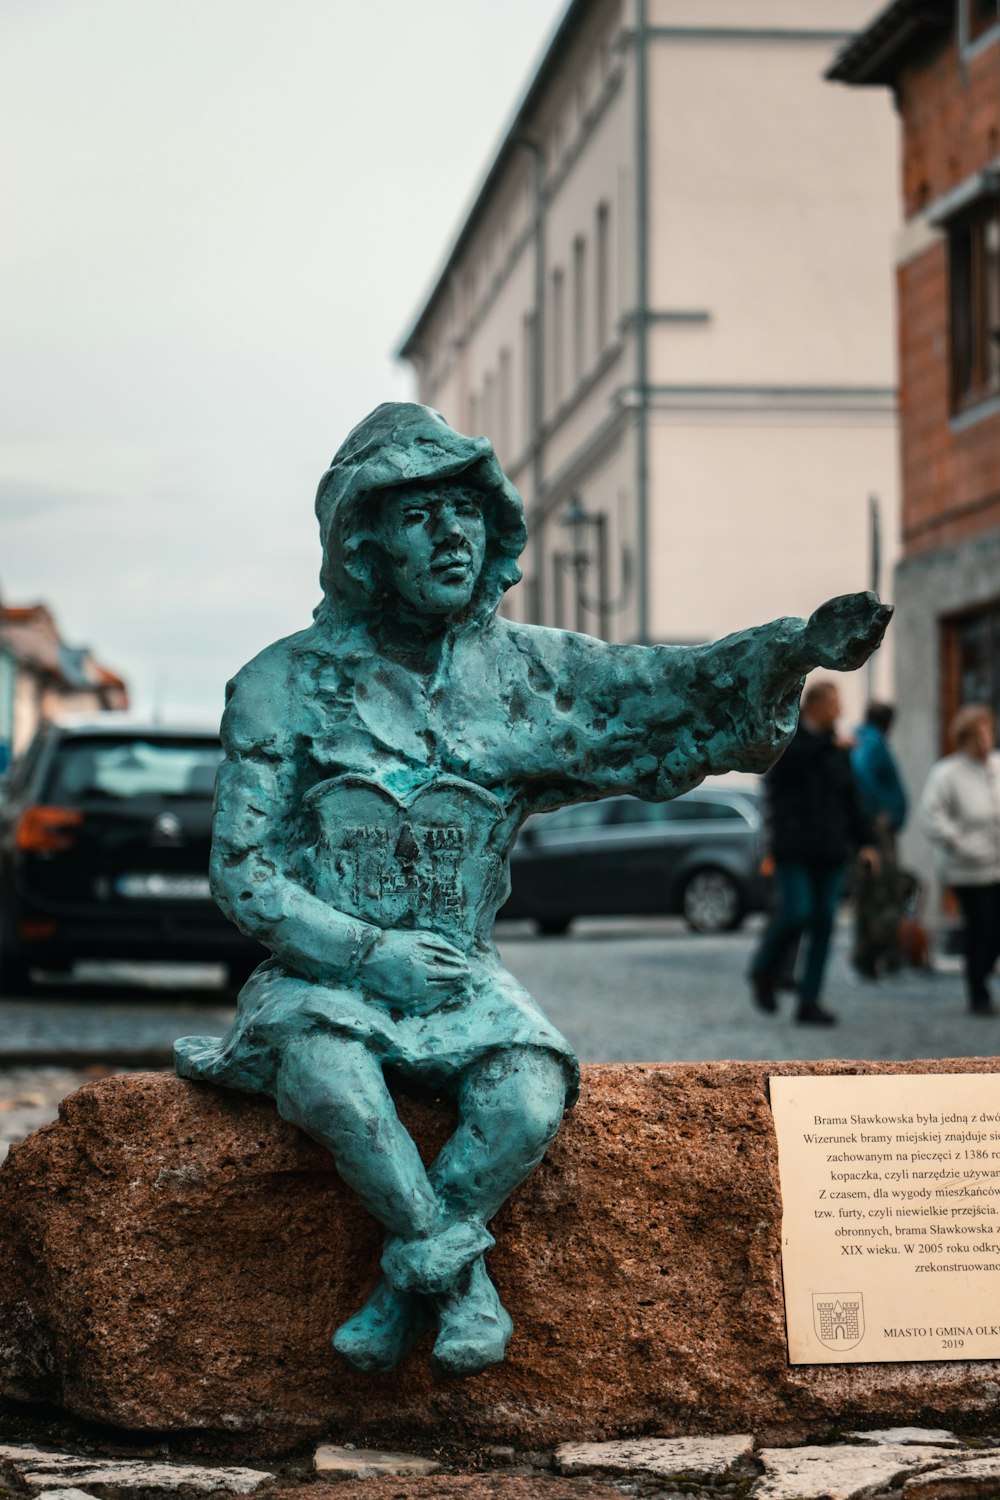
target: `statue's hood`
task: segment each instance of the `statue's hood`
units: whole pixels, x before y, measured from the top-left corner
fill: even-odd
[[[340,617],[378,611],[385,602],[372,561],[378,512],[388,492],[408,484],[459,477],[482,494],[487,525],[487,549],[483,569],[466,620],[484,621],[494,613],[504,592],[521,578],[517,560],[527,538],[520,494],[502,472],[490,441],[484,437],[469,438],[454,431],[436,410],[414,403],[383,403],[352,430],[336,454],[317,487],[316,508],[323,547],[322,583],[325,599],[322,608]]]

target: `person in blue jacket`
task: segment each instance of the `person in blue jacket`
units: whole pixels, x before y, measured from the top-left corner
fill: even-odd
[[[859,975],[875,980],[885,971],[900,968],[899,930],[902,913],[902,885],[896,850],[896,837],[904,825],[907,813],[907,794],[888,738],[895,716],[894,708],[884,702],[869,703],[864,722],[855,732],[851,762],[858,791],[874,829],[879,858],[877,866],[858,864],[855,887],[855,939],[852,961]]]

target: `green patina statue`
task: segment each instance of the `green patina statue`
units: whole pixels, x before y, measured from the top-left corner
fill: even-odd
[[[366,1304],[334,1334],[334,1347],[354,1366],[371,1372],[392,1369],[426,1327],[437,1326],[432,1360],[441,1372],[466,1376],[502,1360],[513,1328],[482,1259],[494,1242],[487,1226],[509,1195],[538,1164],[578,1091],[578,1066],[571,1047],[499,961],[492,924],[508,890],[508,858],[519,827],[529,814],[618,793],[666,801],[716,772],[766,770],[795,730],[803,675],[814,666],[853,670],[877,647],[891,612],[868,593],[833,600],[806,621],[787,618],[699,647],[613,645],[570,632],[511,623],[495,614],[503,593],[517,581],[525,528],[522,504],[485,438],[459,436],[436,413],[417,404],[383,404],[351,433],[321,480],[316,501],[323,546],[323,599],[309,628],[264,650],[232,682],[223,724],[225,755],[216,792],[212,878],[216,898],[235,923],[273,951],[242,989],[233,1026],[224,1039],[184,1038],[176,1046],[176,1070],[186,1077],[273,1096],[279,1112],[331,1151],[341,1176],[386,1230],[381,1278]],[[454,1094],[458,1128],[428,1170],[397,1116],[385,1070]]]

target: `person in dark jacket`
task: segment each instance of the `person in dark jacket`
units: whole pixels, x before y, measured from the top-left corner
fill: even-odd
[[[777,1010],[776,989],[785,960],[804,933],[808,938],[795,1021],[805,1024],[833,1024],[837,1018],[821,1007],[819,1000],[833,926],[847,865],[855,850],[868,866],[878,865],[872,826],[863,808],[851,768],[850,751],[835,735],[841,705],[836,685],[830,681],[812,684],[803,696],[799,726],[786,752],[764,779],[769,806],[771,847],[780,905],[754,957],[750,975],[755,1003],[766,1013]]]

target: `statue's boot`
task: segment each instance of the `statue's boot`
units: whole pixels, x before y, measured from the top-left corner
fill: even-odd
[[[456,1220],[438,1232],[420,1238],[404,1239],[398,1236],[389,1236],[385,1243],[381,1264],[386,1276],[395,1288],[402,1291],[414,1291],[435,1295],[447,1292],[462,1272],[480,1255],[495,1244],[495,1240],[483,1224],[475,1220]]]
[[[432,1362],[439,1372],[451,1376],[469,1376],[503,1360],[513,1329],[512,1320],[502,1304],[480,1256],[450,1291],[438,1300],[439,1334],[432,1351]]]
[[[426,1300],[418,1294],[397,1290],[383,1276],[364,1306],[335,1332],[332,1341],[334,1349],[356,1369],[374,1373],[384,1373],[394,1368],[409,1352],[418,1338],[432,1323],[432,1312]]]

